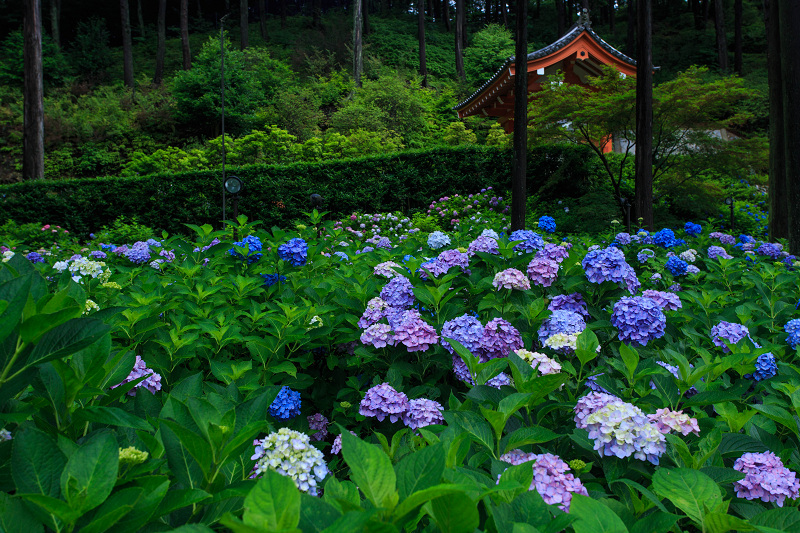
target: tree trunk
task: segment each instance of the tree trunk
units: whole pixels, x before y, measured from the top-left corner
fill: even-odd
[[[715,22],[716,40],[718,55],[718,62],[720,70],[724,73],[726,73],[728,69],[728,60],[727,41],[725,28],[723,0],[715,0]]]
[[[615,31],[615,25],[616,13],[615,8],[616,0],[608,0],[608,16],[610,31],[613,34]]]
[[[742,60],[742,0],[735,0],[734,5],[734,15],[735,37],[735,47],[734,70],[738,76],[742,77],[742,67],[743,69]]]
[[[165,46],[166,32],[166,26],[165,22],[166,16],[166,0],[159,0],[157,24],[157,51],[156,66],[154,78],[154,84],[159,85],[162,83],[164,70]]]
[[[43,92],[42,37],[41,0],[24,0],[23,39],[24,43],[23,60],[24,75],[23,122],[23,179],[44,179],[44,115]]]
[[[287,9],[287,0],[280,0],[280,4],[279,6],[280,10],[281,24],[281,29],[285,29],[286,25]]]
[[[774,242],[779,238],[788,238],[788,220],[789,216],[788,193],[786,179],[786,164],[783,147],[784,143],[783,104],[781,62],[781,50],[779,16],[779,3],[783,0],[767,0],[765,16],[768,50],[767,60],[769,92],[769,192],[769,240]]]
[[[353,43],[353,75],[356,88],[362,88],[362,82],[363,61],[362,50],[362,0],[354,0],[353,12],[354,16]]]
[[[417,8],[418,10],[418,30],[419,52],[419,72],[422,77],[422,87],[428,87],[426,60],[425,37],[425,0],[418,0]]]
[[[128,0],[119,0],[120,8],[122,32],[123,52],[123,76],[125,86],[133,88],[134,84],[133,62],[132,53],[131,29],[130,22],[129,5]]]
[[[527,159],[527,106],[528,100],[527,77],[527,0],[517,0],[516,11],[515,75],[514,86],[514,135],[513,139],[514,153],[514,158],[512,180],[512,198],[511,231],[525,229],[527,185],[526,181]]]
[[[462,0],[462,5],[464,8],[459,10],[459,14],[457,15],[461,17],[462,31],[462,50],[468,46],[468,38],[467,17],[467,13],[466,0]]]
[[[452,30],[450,18],[450,0],[445,0],[443,3],[443,16],[445,24],[446,30],[448,32]]]
[[[50,14],[51,32],[51,36],[56,46],[60,47],[60,0],[50,0],[49,6]]]
[[[267,0],[257,0],[258,4],[259,14],[259,21],[260,33],[263,41],[268,41],[268,34],[266,22],[267,18],[267,8],[266,4]]]
[[[181,0],[180,9],[180,27],[183,62],[183,67],[185,71],[191,69],[191,56],[188,25],[188,0]]]
[[[627,54],[632,57],[636,55],[636,36],[635,32],[636,28],[636,17],[635,0],[628,0],[627,13],[626,51]]]
[[[142,39],[146,38],[146,30],[144,22],[142,7],[142,0],[137,0],[137,11],[138,31],[139,35]]]
[[[500,0],[500,7],[502,16],[502,20],[504,28],[508,28],[508,24],[507,4],[506,0]]]
[[[361,11],[362,16],[363,32],[364,35],[368,35],[370,33],[369,12],[369,0],[362,0]]]
[[[558,37],[563,36],[566,30],[566,8],[564,4],[564,0],[555,0],[556,11],[557,19],[557,27]],[[517,0],[518,2],[522,0]]]
[[[797,126],[800,122],[800,57],[796,52],[800,47],[800,0],[780,0],[776,2],[780,5],[779,16],[782,77],[781,76],[783,104],[784,148],[788,211],[788,230],[789,252],[794,255],[800,255],[800,130]]]
[[[249,0],[240,0],[240,18],[239,22],[240,28],[240,49],[243,50],[249,46]]]
[[[463,42],[464,20],[462,16],[464,9],[465,0],[456,0],[455,33],[455,60],[457,77],[463,82],[465,82],[465,74],[463,58]]]
[[[652,57],[652,29],[651,0],[639,0],[637,12],[638,25],[637,54],[636,107],[636,142],[635,165],[635,200],[634,204],[636,217],[642,219],[643,226],[648,230],[653,231],[653,178],[652,174],[653,152],[653,97],[652,86],[653,80]]]

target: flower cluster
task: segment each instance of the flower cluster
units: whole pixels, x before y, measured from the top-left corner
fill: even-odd
[[[481,235],[474,240],[469,244],[467,253],[471,257],[477,252],[481,252],[495,255],[499,253],[499,248],[497,238],[494,238],[488,235]]]
[[[543,321],[538,331],[539,340],[544,343],[547,339],[556,334],[576,335],[582,332],[586,327],[585,319],[580,314],[565,310],[558,310],[551,313],[551,315]]]
[[[441,337],[454,339],[460,343],[474,355],[480,357],[480,341],[483,335],[484,328],[479,319],[470,315],[466,314],[448,321],[444,322],[441,332]],[[453,349],[446,340],[442,340],[442,345],[449,353],[453,354]]]
[[[715,259],[719,257],[726,259],[731,259],[732,257],[723,247],[717,246],[710,246],[707,251],[708,259]]]
[[[614,456],[624,458],[632,455],[639,460],[647,460],[654,464],[658,464],[660,456],[666,451],[666,441],[664,436],[639,408],[631,404],[617,399],[592,412],[583,421],[589,434],[589,438],[595,441],[594,448],[602,456]]]
[[[135,264],[144,264],[150,260],[150,247],[147,242],[137,241],[130,247],[125,250],[123,254],[128,260]]]
[[[556,333],[548,337],[544,342],[544,346],[558,352],[565,353],[573,353],[577,347],[577,335],[575,334]]]
[[[768,451],[760,453],[746,453],[736,460],[733,469],[745,474],[745,478],[734,483],[734,487],[737,497],[749,500],[760,499],[765,502],[773,502],[782,508],[785,498],[796,499],[800,494],[800,484],[795,473],[786,468],[778,456]]]
[[[59,272],[63,272],[65,270],[69,270],[72,274],[72,279],[78,283],[83,283],[83,277],[88,276],[101,281],[101,283],[107,281],[111,274],[110,270],[103,268],[106,266],[104,262],[92,261],[86,258],[78,257],[80,258],[56,262],[52,267]]]
[[[402,418],[405,425],[412,429],[415,429],[435,424],[440,424],[444,423],[444,419],[442,415],[443,407],[440,403],[430,399],[421,398],[409,401],[407,412],[403,413]]]
[[[677,256],[672,256],[667,259],[665,266],[665,269],[671,273],[675,277],[686,275],[688,267],[688,263]]]
[[[264,280],[264,286],[269,287],[278,283],[281,282],[281,283],[286,281],[287,277],[276,273],[266,274],[261,274],[261,276]]]
[[[33,263],[45,263],[45,260],[43,256],[37,252],[34,251],[34,252],[27,253],[26,258]]]
[[[529,264],[527,268],[527,274],[534,283],[545,287],[549,287],[557,279],[559,267],[559,262],[545,257],[534,257]]]
[[[286,428],[282,428],[276,432],[271,433],[263,439],[254,441],[255,450],[251,459],[256,461],[250,478],[256,478],[270,469],[293,480],[298,489],[313,496],[318,496],[318,487],[329,472],[323,458],[323,454],[311,444],[308,435]]]
[[[400,309],[409,309],[414,303],[415,299],[413,291],[413,286],[407,277],[398,274],[389,281],[381,290],[380,297],[392,307]]]
[[[650,298],[637,296],[638,297],[624,297],[615,303],[611,319],[611,324],[618,328],[618,337],[620,341],[633,344],[646,345],[650,340],[654,340],[663,336],[666,328],[666,318],[660,305]]]
[[[234,247],[228,250],[230,255],[241,260],[246,260],[249,265],[259,260],[263,255],[261,252],[262,248],[262,244],[259,238],[253,235],[250,235],[243,238],[242,241],[234,242]],[[247,250],[244,255],[237,251],[236,246]]]
[[[300,414],[301,403],[301,397],[300,393],[291,389],[287,386],[283,386],[275,399],[270,406],[268,412],[272,417],[283,420],[288,420]]]
[[[111,387],[112,389],[141,378],[147,376],[146,378],[135,385],[127,394],[134,397],[137,389],[143,387],[150,392],[154,394],[161,389],[161,375],[148,368],[141,357],[137,355],[133,368],[128,376],[120,383]]]
[[[565,259],[568,257],[571,246],[569,243],[557,244],[548,243],[536,253],[536,258],[547,258],[560,264]]]
[[[790,335],[786,338],[786,342],[790,345],[792,349],[796,349],[800,343],[800,319],[793,319],[787,323],[784,327],[785,332]],[[800,304],[800,301],[797,303]]]
[[[293,238],[278,247],[278,255],[280,259],[289,263],[297,267],[305,265],[308,257],[308,245],[302,238]]]
[[[687,222],[684,226],[684,230],[688,235],[693,236],[698,235],[702,233],[702,225],[691,222]]]
[[[697,260],[698,256],[698,252],[693,249],[689,249],[680,253],[679,256],[680,258],[688,263],[693,263]]]
[[[360,404],[359,413],[364,416],[371,417],[375,417],[381,422],[388,416],[391,422],[395,422],[402,417],[409,407],[409,402],[407,396],[403,393],[397,391],[387,383],[385,382],[369,389],[366,393]]]
[[[381,263],[380,263],[374,267],[373,272],[376,275],[391,279],[399,274],[393,269],[398,268],[401,266],[393,261],[386,261]]]
[[[308,424],[310,429],[317,432],[310,436],[312,441],[320,441],[325,439],[328,434],[327,428],[329,424],[328,419],[320,413],[315,414],[307,417]]]
[[[713,343],[717,346],[723,348],[723,353],[729,353],[730,351],[725,342],[726,341],[730,344],[735,344],[749,336],[749,331],[747,327],[743,325],[724,321],[720,321],[719,323],[712,327],[710,333]]]
[[[498,291],[502,288],[517,290],[526,290],[530,289],[530,282],[521,271],[514,268],[510,268],[497,273],[494,278],[492,284]]]
[[[394,333],[392,340],[393,344],[401,343],[406,347],[409,352],[418,351],[424,351],[428,349],[430,345],[438,343],[438,336],[435,329],[424,321],[416,309],[412,309],[404,312],[398,324],[393,327]]]
[[[513,465],[517,465],[532,461],[535,461],[533,465],[533,478],[529,490],[536,490],[547,504],[556,505],[564,512],[569,512],[572,495],[577,493],[588,497],[588,492],[579,479],[575,478],[573,474],[566,474],[570,467],[557,456],[549,453],[541,454],[529,453],[516,449],[502,455],[499,460]]]
[[[690,433],[694,433],[699,436],[700,430],[696,419],[692,418],[680,411],[675,411],[666,408],[662,409],[658,409],[655,414],[648,415],[648,418],[662,434],[674,432],[686,436]]]
[[[671,229],[665,228],[652,235],[652,240],[654,244],[667,248],[684,245],[685,241],[681,239],[676,239],[674,233]]]
[[[777,366],[775,358],[772,353],[765,353],[760,355],[759,355],[755,363],[756,369],[752,376],[757,381],[761,381],[777,375]]]
[[[556,229],[556,223],[553,217],[545,215],[540,217],[538,221],[538,227],[548,233],[554,233]]]
[[[655,302],[664,310],[677,310],[683,307],[679,296],[676,293],[653,290],[645,290],[642,294],[643,297],[649,298]]]
[[[587,277],[590,282],[599,284],[607,281],[611,281],[615,283],[623,283],[631,294],[635,293],[641,285],[634,270],[626,261],[623,252],[617,248],[613,247],[603,249],[597,249],[589,251],[583,259],[582,264]]]
[[[479,341],[482,354],[489,358],[496,358],[507,357],[510,352],[523,347],[523,342],[520,333],[507,321],[501,318],[495,318],[488,322],[484,328],[482,336]]]
[[[764,242],[760,246],[754,250],[759,255],[766,256],[774,260],[778,260],[781,255],[783,247],[780,243],[772,243]]]
[[[534,352],[524,349],[519,349],[514,351],[519,357],[528,363],[542,375],[555,374],[559,373],[561,370],[561,365],[556,361],[547,357],[546,355],[538,352]]]
[[[428,246],[433,249],[438,249],[450,245],[451,241],[449,236],[444,233],[440,231],[435,231],[429,234],[427,242]]]
[[[651,258],[655,256],[655,252],[649,249],[641,249],[637,254],[637,259],[640,264],[647,262]]]
[[[510,242],[523,241],[513,247],[514,251],[520,253],[532,253],[546,246],[541,236],[537,233],[531,230],[516,230],[510,234]]]
[[[587,309],[587,305],[580,293],[573,293],[568,295],[558,295],[553,298],[548,306],[548,310],[552,311],[563,310],[579,314],[585,319],[590,317]]]

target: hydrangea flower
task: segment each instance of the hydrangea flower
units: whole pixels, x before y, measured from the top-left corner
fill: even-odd
[[[264,274],[262,272],[261,276],[264,280],[263,286],[269,287],[279,282],[283,282],[287,280],[286,276],[280,275],[276,273]]]
[[[502,288],[517,290],[526,290],[530,289],[530,282],[521,271],[514,268],[510,268],[497,273],[494,278],[492,284],[498,291]]]
[[[784,327],[785,332],[789,334],[787,338],[786,337],[786,342],[790,345],[792,349],[796,349],[799,344],[800,346],[800,319],[793,319],[788,322]],[[800,301],[798,301],[798,305],[800,305]]]
[[[451,267],[458,267],[465,271],[469,265],[469,254],[460,251],[456,249],[450,249],[442,252],[437,256],[436,260],[444,269],[445,274]]]
[[[555,261],[560,264],[565,259],[568,257],[571,244],[567,243],[559,244],[548,243],[536,253],[536,258],[547,258]]]
[[[293,480],[298,489],[313,496],[318,496],[318,487],[329,472],[327,466],[324,461],[322,452],[313,446],[308,435],[286,428],[282,428],[275,432],[271,433],[261,440],[254,440],[255,451],[251,459],[256,461],[250,478],[257,478],[268,470],[272,470]]]
[[[552,311],[563,310],[579,314],[585,319],[590,317],[587,309],[587,305],[581,294],[576,292],[568,295],[558,295],[553,298],[548,306],[548,310]]]
[[[547,338],[544,342],[544,346],[556,351],[563,353],[573,353],[577,347],[577,339],[578,335],[574,334],[556,333]]]
[[[407,411],[402,415],[403,423],[411,429],[415,429],[431,425],[444,423],[444,419],[442,415],[443,407],[440,403],[433,400],[421,398],[411,400]]]
[[[500,238],[498,233],[494,230],[489,228],[486,228],[481,231],[480,237],[488,237],[496,241]]]
[[[444,233],[440,231],[435,231],[429,234],[427,242],[428,246],[433,249],[438,249],[450,245],[450,237]]]
[[[694,275],[699,273],[700,269],[694,265],[689,265],[688,264],[687,269],[686,271],[687,275]]]
[[[684,227],[684,231],[688,234],[692,236],[698,235],[702,233],[702,225],[691,222],[686,222]]]
[[[528,276],[534,284],[549,287],[557,279],[559,267],[559,263],[552,259],[541,257],[534,257],[529,264],[527,268],[527,272]]]
[[[667,270],[675,277],[683,276],[687,273],[688,263],[677,256],[672,256],[667,259],[665,265],[665,269]]]
[[[497,255],[499,252],[499,248],[497,239],[487,235],[481,235],[474,240],[469,244],[467,253],[471,257],[477,252],[482,252]]]
[[[698,259],[698,254],[696,250],[692,249],[689,249],[684,251],[679,254],[680,259],[684,260],[688,263],[693,263]]]
[[[709,259],[715,259],[719,257],[726,259],[730,259],[734,257],[727,253],[727,252],[723,247],[717,246],[710,246],[707,251],[707,255]]]
[[[737,497],[752,500],[760,499],[764,502],[774,502],[781,508],[786,498],[795,499],[800,495],[800,484],[795,473],[786,468],[778,456],[768,451],[760,453],[746,453],[736,460],[733,469],[745,474],[745,478],[734,483],[734,487]]]
[[[404,312],[398,325],[394,326],[394,335],[393,340],[395,344],[401,343],[406,347],[409,352],[418,351],[424,351],[428,349],[430,345],[438,343],[438,336],[434,328],[421,319],[420,313],[415,308]]]
[[[638,260],[640,264],[647,262],[651,258],[655,256],[655,252],[649,249],[643,249],[638,252],[637,256],[637,260]]]
[[[287,386],[283,386],[275,399],[270,406],[268,412],[272,417],[283,420],[288,420],[300,414],[301,403],[301,397],[300,393],[291,389]]]
[[[614,304],[611,322],[618,330],[618,337],[620,341],[633,344],[646,345],[649,341],[657,339],[664,335],[666,324],[666,318],[659,304],[649,298],[636,296],[638,297],[624,297]]]
[[[580,314],[565,310],[559,310],[551,313],[542,323],[538,331],[538,335],[541,342],[543,342],[548,338],[557,333],[570,334],[576,335],[582,332],[586,328],[586,324],[583,318]]]
[[[747,327],[743,325],[724,321],[720,321],[719,323],[712,327],[710,333],[712,341],[716,346],[723,348],[723,353],[729,353],[730,349],[726,345],[725,340],[730,344],[736,344],[744,338],[749,336],[749,331]]]
[[[100,250],[94,250],[89,253],[88,256],[93,259],[98,260],[102,260],[107,259],[107,254],[104,252]]]
[[[724,234],[719,237],[720,242],[723,244],[730,245],[734,245],[736,242],[735,238],[732,235]]]
[[[489,358],[494,358],[507,357],[510,352],[523,347],[523,342],[520,333],[507,321],[501,318],[495,318],[488,322],[485,326],[480,342],[482,354]]]
[[[765,242],[755,249],[756,253],[760,255],[770,257],[773,261],[778,260],[781,254],[783,247],[780,243],[767,243]]]
[[[441,331],[442,345],[449,353],[454,354],[452,346],[444,339],[449,338],[456,340],[478,358],[481,354],[481,348],[480,341],[483,335],[483,326],[478,318],[465,314],[444,323]]]
[[[539,218],[538,223],[538,227],[548,233],[554,233],[556,229],[556,223],[553,217],[545,215]]]
[[[127,394],[134,397],[137,389],[142,387],[154,394],[161,389],[161,375],[149,368],[147,368],[146,364],[140,356],[136,355],[135,363],[129,375],[120,383],[111,387],[112,389],[143,377],[148,376],[143,380],[136,384]]]
[[[0,442],[8,441],[12,440],[12,435],[10,431],[9,431],[5,428],[0,428]]]
[[[569,512],[572,496],[577,493],[588,497],[588,492],[579,479],[575,478],[573,474],[567,472],[569,466],[557,456],[549,453],[541,454],[529,453],[516,449],[502,455],[499,460],[513,465],[517,465],[534,460],[532,467],[534,475],[529,490],[536,490],[547,504],[556,505],[564,512]]]
[[[310,429],[317,432],[310,436],[312,441],[320,441],[325,439],[328,434],[327,430],[329,423],[328,419],[320,413],[315,414],[307,417],[308,424]]]
[[[614,247],[610,247],[605,249],[597,249],[589,251],[583,259],[582,264],[587,277],[590,282],[599,284],[607,281],[611,281],[615,283],[623,283],[631,294],[635,293],[641,285],[632,267],[626,262],[625,257],[622,251]]]
[[[663,247],[663,248],[667,248],[684,245],[686,243],[681,239],[676,239],[673,231],[669,228],[665,228],[652,235],[653,243]]]
[[[645,290],[642,294],[643,297],[649,298],[654,301],[664,310],[670,310],[674,311],[682,308],[682,304],[680,298],[677,294],[669,292],[653,290]]]
[[[518,356],[529,364],[542,375],[556,374],[561,371],[561,365],[556,361],[547,357],[546,355],[538,352],[532,352],[522,348],[514,351]]]
[[[385,382],[369,389],[360,403],[359,414],[369,417],[375,417],[381,422],[388,416],[391,422],[395,422],[402,418],[403,414],[409,409],[409,402],[407,396],[403,393],[397,391],[387,383]]]
[[[340,434],[335,437],[331,449],[331,453],[334,454],[338,454],[341,452],[342,442],[342,438],[341,434]],[[356,436],[355,432],[351,431],[349,432],[354,436]]]
[[[306,264],[308,253],[308,244],[301,238],[293,238],[278,247],[278,255],[280,259],[296,267],[303,266]]]
[[[370,345],[376,348],[384,348],[387,346],[393,346],[396,344],[391,325],[382,323],[376,323],[367,327],[360,337],[360,341],[366,345]]]
[[[371,299],[368,303],[366,308],[359,320],[357,324],[358,328],[364,329],[374,324],[386,316],[386,310],[390,307],[388,303],[379,297]]]
[[[34,252],[27,253],[26,258],[33,263],[45,263],[45,261],[44,257],[40,254],[34,251]]]
[[[605,393],[597,392],[591,392],[578,400],[574,409],[575,414],[574,421],[578,429],[586,429],[588,416],[598,410],[610,403],[623,401],[616,396]]]
[[[393,269],[400,268],[400,265],[392,261],[386,261],[381,263],[380,263],[374,267],[373,272],[376,275],[391,279],[399,274]]]
[[[772,353],[765,353],[760,355],[759,355],[755,363],[756,369],[752,376],[757,381],[761,381],[777,375],[777,366],[775,358]]]
[[[143,264],[150,261],[150,247],[146,242],[138,241],[123,252],[125,257],[134,264]]]
[[[243,238],[242,241],[234,242],[234,247],[228,250],[230,255],[241,260],[247,260],[248,264],[251,264],[259,260],[263,255],[261,252],[262,248],[262,244],[259,238],[253,235],[250,235]],[[236,246],[247,250],[246,254],[244,255],[237,251]]]
[[[543,238],[537,233],[531,230],[515,230],[509,237],[510,241],[523,241],[513,247],[514,251],[520,253],[531,253],[541,249],[545,246]]]
[[[631,242],[631,235],[626,232],[620,232],[615,236],[614,240],[621,245],[626,246],[624,245],[629,245]]]
[[[694,433],[699,436],[700,430],[696,419],[692,418],[680,411],[675,411],[666,408],[662,409],[658,409],[656,413],[648,415],[648,418],[662,434],[674,432],[686,436],[690,433]]]
[[[611,402],[590,414],[585,420],[590,439],[594,440],[594,449],[599,452],[600,456],[615,456],[621,458],[625,458],[632,455],[637,459],[649,461],[657,466],[660,457],[666,450],[666,441],[664,436],[639,408],[629,403],[621,401]]]
[[[387,283],[381,291],[380,297],[392,307],[400,309],[407,309],[414,305],[415,298],[413,292],[413,286],[407,277],[398,274]]]

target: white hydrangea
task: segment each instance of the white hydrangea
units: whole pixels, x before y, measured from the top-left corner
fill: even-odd
[[[299,489],[313,496],[318,496],[318,486],[329,472],[321,451],[310,444],[310,436],[287,428],[282,428],[278,431],[272,433],[263,439],[254,441],[255,452],[251,459],[256,461],[250,478],[255,478],[270,469],[293,480]]]
[[[433,249],[438,249],[450,245],[451,241],[448,235],[440,231],[435,231],[430,233],[427,241],[429,247]]]
[[[3,252],[2,257],[2,262],[5,263],[9,261],[15,254],[12,250],[7,250]]]
[[[520,349],[515,351],[517,355],[528,363],[542,375],[555,374],[561,372],[561,365],[554,359],[550,359],[544,354],[538,352],[534,352],[524,349]]]
[[[698,254],[697,250],[692,249],[688,249],[680,254],[680,258],[688,263],[693,263],[697,260]]]
[[[87,276],[104,282],[108,281],[111,274],[110,270],[104,267],[106,266],[105,262],[97,261],[93,261],[84,257],[68,261],[60,261],[55,263],[53,268],[59,272],[63,272],[68,269],[72,274],[72,279],[78,283],[83,283],[83,278]]]
[[[85,307],[84,310],[83,315],[88,315],[90,312],[99,310],[100,309],[98,304],[92,300],[88,299],[87,299],[85,303]]]
[[[561,350],[565,348],[569,348],[573,350],[577,349],[577,334],[571,334],[557,333],[547,338],[544,342],[545,346],[554,350]]]
[[[485,237],[487,236],[492,238],[496,240],[499,240],[499,236],[497,232],[491,229],[487,229],[489,228],[483,230],[480,236]]]

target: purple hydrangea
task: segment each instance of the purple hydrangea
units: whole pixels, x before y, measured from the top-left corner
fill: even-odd
[[[288,420],[300,414],[301,403],[301,396],[299,392],[291,389],[287,386],[283,386],[277,396],[268,409],[269,414],[273,417],[282,420]]]
[[[538,223],[538,227],[548,233],[554,233],[556,229],[556,223],[553,217],[545,215],[539,218]]]
[[[623,283],[631,294],[635,293],[641,285],[634,270],[626,261],[623,252],[617,248],[609,247],[610,248],[592,250],[587,253],[582,262],[585,273],[590,282],[599,284],[607,281],[611,281],[615,283]]]
[[[147,376],[144,380],[136,384],[127,394],[134,397],[137,389],[143,387],[153,394],[161,389],[161,375],[146,367],[146,364],[140,356],[136,355],[135,363],[129,375],[120,383],[111,387],[112,389],[138,379],[142,377]]]
[[[412,429],[415,429],[431,425],[444,423],[444,419],[442,415],[443,407],[440,403],[429,399],[419,398],[410,401],[407,411],[403,413],[402,418],[405,425]]]
[[[579,314],[568,310],[557,310],[544,320],[538,331],[538,335],[541,342],[543,342],[548,338],[556,333],[571,334],[579,334],[587,327],[583,317]]]
[[[730,344],[735,344],[749,336],[749,331],[747,327],[743,325],[724,321],[721,321],[711,328],[711,333],[712,342],[717,346],[723,348],[723,353],[729,353],[730,349],[726,345],[725,340]]]
[[[734,487],[737,497],[752,500],[760,499],[764,502],[773,502],[782,508],[785,498],[796,499],[800,494],[800,484],[795,473],[786,468],[778,456],[768,451],[760,453],[746,453],[736,460],[733,469],[745,474],[745,478],[734,483]]]
[[[375,323],[366,328],[360,337],[361,342],[366,345],[370,345],[376,348],[383,348],[389,345],[394,346],[396,342],[393,335],[392,326],[388,324],[379,323]]]
[[[620,398],[610,394],[594,391],[582,397],[578,400],[574,409],[575,414],[574,421],[578,429],[586,429],[588,416],[610,403],[615,402],[621,402]]]
[[[708,259],[715,259],[719,257],[726,259],[730,259],[734,257],[727,253],[727,252],[723,247],[717,246],[710,246],[707,251]]]
[[[784,327],[785,332],[789,334],[787,338],[786,337],[786,342],[790,345],[792,349],[796,349],[800,343],[800,319],[793,319],[787,323]],[[800,305],[800,301],[798,301],[798,305]]]
[[[494,278],[492,284],[498,291],[502,288],[517,290],[526,290],[530,289],[530,282],[521,271],[514,268],[510,268],[497,273]]]
[[[469,244],[467,253],[471,257],[477,252],[482,252],[497,255],[499,252],[499,247],[496,238],[482,234]]]
[[[38,253],[34,251],[27,254],[26,258],[33,263],[45,263],[45,260],[43,256]]]
[[[547,258],[555,261],[560,264],[563,260],[567,258],[569,254],[568,244],[567,246],[548,243],[536,253],[536,258]]]
[[[626,232],[620,232],[615,236],[614,240],[621,245],[626,246],[624,245],[629,245],[631,242],[631,235]]]
[[[760,255],[769,257],[773,260],[777,260],[780,258],[783,247],[780,243],[771,243],[765,242],[755,249],[756,253]]]
[[[483,326],[478,318],[465,314],[444,323],[441,332],[441,337],[454,339],[460,343],[474,355],[480,358],[481,352],[480,341],[483,335]],[[442,340],[441,344],[449,353],[453,354],[453,349],[446,340]]]
[[[243,238],[242,241],[234,242],[234,248],[229,249],[229,254],[241,260],[247,260],[248,264],[251,264],[258,261],[263,255],[261,252],[262,248],[262,244],[259,238],[253,235],[250,235]],[[239,247],[248,251],[243,256],[235,247]]]
[[[510,234],[510,241],[521,241],[513,247],[514,251],[520,253],[532,253],[544,247],[545,245],[543,238],[537,233],[531,230],[516,230]]]
[[[618,329],[618,337],[620,341],[636,345],[646,345],[649,341],[657,339],[664,335],[666,324],[666,318],[659,304],[649,298],[639,296],[635,297],[624,297],[615,303],[610,322]]]
[[[666,450],[666,438],[639,408],[629,403],[621,401],[615,401],[607,404],[589,415],[585,420],[589,438],[594,440],[594,449],[599,452],[600,456],[615,456],[619,458],[625,458],[632,455],[637,459],[649,461],[654,464],[659,464],[659,458]]]
[[[216,237],[207,245],[202,247],[196,247],[192,250],[195,252],[204,252],[206,251],[213,246],[218,245],[221,241],[217,238]]]
[[[553,298],[548,306],[548,310],[552,311],[565,310],[580,314],[585,319],[590,317],[587,309],[587,305],[580,293],[573,293],[568,295],[558,295]]]
[[[126,249],[123,253],[127,259],[136,264],[143,264],[150,261],[150,248],[146,242],[138,241],[131,246],[132,247]],[[119,248],[114,251],[116,253]]]
[[[681,411],[675,411],[665,408],[663,409],[658,409],[656,413],[648,415],[648,418],[662,434],[675,433],[679,433],[686,437],[690,433],[694,433],[699,436],[700,430],[697,420],[688,416]]]
[[[409,352],[420,351],[424,351],[428,349],[430,345],[438,343],[438,336],[434,328],[421,319],[419,311],[412,309],[404,312],[398,325],[394,327],[394,335],[393,340],[395,344],[401,343],[406,347]]]
[[[278,255],[280,259],[297,267],[305,265],[308,257],[308,244],[301,238],[293,238],[278,247]]]
[[[483,334],[480,340],[480,346],[482,350],[482,354],[489,358],[494,358],[507,357],[510,352],[523,347],[523,342],[520,333],[507,321],[501,318],[495,318],[488,322],[484,328]]]
[[[651,258],[655,256],[655,252],[649,249],[643,249],[637,253],[637,259],[640,264],[647,262]]]
[[[443,250],[436,259],[446,270],[446,271],[453,267],[459,267],[464,271],[469,265],[469,254],[461,252],[455,249]]]
[[[170,263],[174,261],[176,256],[175,255],[174,250],[169,250],[163,249],[159,252],[159,256],[164,258],[165,261]]]
[[[366,308],[359,320],[357,324],[358,328],[364,329],[374,324],[386,316],[386,310],[390,307],[388,303],[380,298],[376,297],[371,299],[368,303]]]
[[[674,277],[682,276],[686,274],[688,267],[688,263],[677,256],[672,256],[667,259],[665,265],[665,269],[669,271]]]
[[[527,268],[527,272],[528,276],[534,284],[549,287],[557,279],[559,267],[559,262],[548,258],[534,257],[529,264]]]
[[[100,250],[96,250],[92,251],[88,254],[90,258],[97,260],[103,260],[107,259],[107,254],[104,252]]]
[[[729,245],[733,245],[736,243],[736,239],[731,235],[727,234],[722,234],[719,238],[721,244]]]
[[[406,309],[411,307],[414,303],[415,299],[413,291],[413,286],[407,277],[398,274],[387,283],[381,291],[380,297],[392,307],[400,309]]]
[[[400,419],[409,410],[409,402],[407,396],[403,393],[397,391],[387,383],[385,382],[369,389],[366,393],[360,404],[359,413],[364,416],[371,417],[375,417],[381,422],[388,416],[391,422],[395,422]]]
[[[556,505],[564,512],[569,512],[572,496],[577,493],[588,497],[588,492],[579,479],[575,478],[573,474],[566,474],[570,467],[557,456],[549,453],[541,454],[530,453],[515,449],[502,455],[498,460],[514,465],[518,465],[531,461],[535,461],[532,467],[534,475],[529,490],[536,490],[547,504]]]
[[[328,430],[327,430],[329,423],[328,419],[320,413],[315,414],[307,417],[308,424],[310,429],[316,431],[311,437],[311,441],[320,441],[325,439],[328,434]]]
[[[645,290],[642,294],[643,297],[649,298],[656,302],[663,310],[670,310],[674,311],[682,308],[682,304],[680,298],[677,294],[669,292],[653,290]]]

